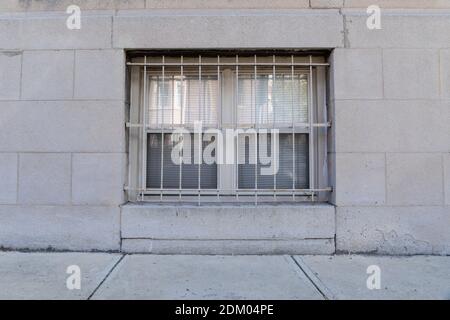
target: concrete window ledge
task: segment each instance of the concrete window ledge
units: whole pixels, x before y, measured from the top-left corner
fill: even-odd
[[[178,254],[330,254],[335,252],[335,206],[328,204],[262,204],[257,206],[245,204],[215,204],[198,206],[190,204],[133,204],[129,203],[121,206],[122,232],[122,251],[133,253]]]

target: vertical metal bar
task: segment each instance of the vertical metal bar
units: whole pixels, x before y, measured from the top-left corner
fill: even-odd
[[[146,145],[147,141],[146,136],[147,138],[146,131],[146,125],[147,91],[147,67],[148,66],[144,65],[144,77],[143,82],[144,90],[143,95],[144,93],[143,99],[142,122],[142,172],[141,199],[143,202],[144,198],[144,191],[146,188],[146,152]],[[144,56],[144,62],[146,65],[147,58],[148,57]]]
[[[199,116],[200,118],[200,122],[201,124],[204,118],[204,107],[202,102],[203,100],[203,95],[202,74],[202,67],[201,63],[202,63],[201,55],[199,55],[199,70],[198,68],[199,74],[199,108],[201,112]],[[201,165],[202,161],[201,159],[202,141],[200,133],[199,132],[199,137],[197,137],[199,145],[198,146],[198,150],[199,161],[198,168],[198,204],[200,204],[201,198],[200,194],[201,184]],[[195,135],[194,133],[194,137],[195,139]]]
[[[220,132],[222,133],[222,121],[221,117],[222,101],[221,89],[220,68],[220,57],[221,56],[217,55],[217,104],[216,117],[216,121],[219,127]],[[220,200],[220,193],[221,179],[220,170],[216,173],[217,179],[216,185],[217,193],[217,200]],[[218,145],[218,136],[215,137],[216,149],[215,154],[216,160],[216,164],[220,163],[222,162],[219,162],[217,149],[223,147]]]
[[[184,71],[183,60],[183,56],[181,56],[181,64],[180,68],[181,76],[181,91],[182,95],[181,102],[181,112],[183,115],[184,97]],[[182,160],[183,158],[180,158],[179,161],[179,200],[181,200],[182,196],[182,191],[181,193],[182,187]],[[182,137],[183,141],[183,148],[184,146],[184,137]],[[184,147],[183,149],[183,156],[184,158]]]
[[[180,69],[181,67],[180,84],[180,125],[183,125],[184,121],[183,117],[184,115],[184,103],[184,85],[183,66],[183,56],[181,56],[181,62]]]
[[[160,74],[156,75],[156,99],[155,106],[151,106],[154,108],[150,108],[150,105],[149,108],[149,126],[153,125],[150,123],[152,119],[151,120],[150,113],[151,111],[155,112],[154,110],[156,110],[156,115],[154,122],[155,120],[154,126],[155,124],[155,128],[159,129],[160,105],[161,105],[160,88],[160,83],[161,79],[160,78]]]
[[[275,64],[276,60],[275,55],[273,55],[273,68],[272,73],[273,71],[272,78],[272,90],[271,94],[273,113],[273,124],[272,122],[273,129],[275,129],[276,115],[276,107],[274,103],[275,101],[274,96],[275,86],[276,68]],[[274,194],[274,199],[276,199],[277,181],[276,174],[277,173],[273,172],[273,179],[274,191],[273,196]],[[271,156],[274,155],[275,151],[275,147],[276,146],[271,143]],[[272,143],[272,137],[273,131],[270,137]],[[274,156],[279,157],[278,153]]]
[[[133,76],[135,67],[130,66],[130,89],[129,102],[128,119],[132,124],[134,119],[133,115],[133,111],[135,104],[134,98],[134,94]],[[134,188],[135,184],[132,177],[132,160],[128,158],[129,162],[128,169],[128,175],[127,177],[128,181],[128,185]],[[132,150],[133,146],[132,132],[134,132],[130,126],[127,130],[128,137],[129,155],[133,154]],[[130,189],[125,192],[129,199],[134,199],[134,195],[131,195]],[[137,157],[139,157],[139,153],[138,155]]]
[[[310,103],[308,104],[309,108],[308,112],[309,120],[309,156],[310,168],[309,172],[310,180],[310,189],[315,189],[314,172],[315,168],[314,161],[315,161],[314,156],[314,132],[313,123],[314,119],[313,114],[314,103],[313,94],[313,72],[312,61],[312,57],[310,54],[309,59],[309,64],[310,62],[309,71],[310,76],[309,81],[309,90],[310,100],[309,98]],[[314,201],[314,190],[311,193],[311,200]]]
[[[292,193],[293,201],[295,201],[295,189],[296,175],[295,146],[295,131],[294,100],[294,87],[295,83],[294,78],[294,57],[295,56],[291,55],[291,105],[292,127],[292,152],[293,150],[292,157],[293,172],[292,187]]]
[[[236,55],[236,64],[235,68],[236,72],[236,88],[235,97],[234,118],[234,124],[235,132],[239,132],[237,131],[238,123],[238,115],[239,93],[239,57],[240,56]],[[234,167],[235,167],[235,181],[236,189],[239,189],[239,133],[237,133],[236,136],[237,141],[236,146],[236,163]],[[240,191],[236,190],[236,199],[240,198],[239,197],[239,192]]]
[[[256,160],[255,165],[255,205],[257,205],[258,201],[258,141],[258,133],[257,131],[259,127],[258,125],[257,112],[257,57],[255,53],[254,58],[254,100],[255,122],[255,136],[256,140],[255,147],[255,156]]]
[[[173,128],[174,124],[175,103],[174,99],[175,100],[177,84],[176,76],[174,75],[172,75],[172,103],[171,108],[172,106],[171,117],[171,128]]]
[[[162,90],[163,94],[161,98],[161,108],[162,118],[161,125],[162,129],[161,136],[161,155],[160,176],[160,199],[162,202],[163,198],[163,190],[164,168],[164,118],[165,96],[165,58],[166,57],[162,56],[162,63],[163,61],[162,70]],[[172,105],[172,111],[173,109],[173,104]],[[172,101],[173,102],[173,98]]]

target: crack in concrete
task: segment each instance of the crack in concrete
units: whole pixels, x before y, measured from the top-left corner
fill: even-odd
[[[343,32],[342,30],[343,38],[343,44],[344,48],[349,48],[351,47],[348,35],[349,32],[347,26],[347,19],[345,15],[343,14],[342,9],[342,8],[339,9],[339,13],[342,17],[343,23]]]
[[[123,254],[108,272],[102,280],[88,297],[87,300],[91,300],[91,299],[98,290],[103,284],[109,276],[121,262],[125,257],[128,254]]]
[[[337,298],[335,296],[323,283],[305,263],[300,259],[302,258],[295,258],[294,256],[290,256],[295,265],[299,268],[302,273],[309,281],[325,300],[333,300]]]

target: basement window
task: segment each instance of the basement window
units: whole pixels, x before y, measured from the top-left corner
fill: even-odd
[[[231,53],[227,51],[210,53],[182,52],[153,52],[134,56],[129,59],[128,66],[130,80],[128,133],[130,165],[128,193],[130,201],[165,201],[224,202],[325,201],[329,193],[326,155],[328,123],[326,108],[326,60],[323,56],[299,54],[292,52],[245,52]]]

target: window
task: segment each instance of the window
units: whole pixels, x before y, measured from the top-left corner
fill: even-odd
[[[130,200],[171,201],[177,200],[190,201],[286,201],[325,200],[329,191],[326,156],[328,123],[326,108],[326,63],[324,57],[299,55],[288,52],[252,54],[241,52],[237,53],[181,54],[170,52],[164,54],[154,53],[134,57],[128,62],[130,81],[130,112],[127,124],[129,140],[130,170],[128,192]]]

